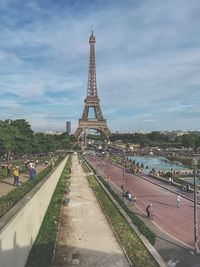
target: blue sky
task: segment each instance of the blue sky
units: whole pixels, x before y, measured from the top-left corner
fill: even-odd
[[[78,120],[82,115],[87,87],[89,56],[89,45],[88,41],[92,23],[94,27],[94,33],[96,37],[96,60],[98,93],[101,100],[100,104],[105,118],[111,131],[133,131],[142,130],[146,131],[179,129],[186,130],[200,130],[200,0],[173,0],[106,0],[2,0],[0,6],[0,120],[9,119],[24,118],[29,121],[34,131],[55,130],[65,131],[65,121],[69,119],[72,123],[72,130],[76,129]]]

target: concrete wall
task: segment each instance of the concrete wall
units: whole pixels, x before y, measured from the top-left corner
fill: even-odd
[[[7,213],[4,217],[0,219],[0,267],[24,267],[28,256],[32,246],[36,238],[45,214],[55,189],[59,179],[67,160],[66,157],[48,177],[44,179]]]

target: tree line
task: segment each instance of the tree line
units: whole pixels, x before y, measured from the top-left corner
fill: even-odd
[[[129,134],[112,134],[110,140],[113,141],[121,140],[123,143],[130,144],[130,143],[135,144],[139,144],[141,148],[142,147],[153,146],[158,146],[162,148],[174,147],[179,148],[183,147],[190,148],[188,147],[195,148],[200,147],[200,136],[197,135],[193,133],[185,134],[176,138],[175,141],[169,141],[169,140],[167,136],[158,132],[150,132],[152,133],[144,134],[139,133]]]
[[[72,135],[68,135],[66,132],[60,135],[55,135],[39,133],[35,133],[31,128],[30,123],[23,119],[17,119],[15,120],[3,120],[5,121],[0,120],[0,155],[1,157],[9,154],[14,155],[21,156],[25,154],[36,154],[41,153],[52,152],[61,149],[70,149],[77,148],[76,142],[76,138]]]

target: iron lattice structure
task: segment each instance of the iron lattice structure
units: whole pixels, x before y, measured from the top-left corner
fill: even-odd
[[[95,53],[95,44],[96,40],[92,30],[92,32],[89,39],[90,49],[89,67],[88,78],[87,95],[86,95],[84,111],[81,119],[79,119],[78,126],[77,131],[76,129],[75,135],[78,139],[79,141],[80,136],[86,132],[86,129],[94,129],[100,132],[104,137],[104,138],[108,139],[110,135],[110,131],[107,125],[107,123],[103,116],[100,106],[100,100],[98,96],[96,78],[96,74]],[[93,107],[94,111],[95,118],[91,119],[87,116],[89,116],[89,111]]]

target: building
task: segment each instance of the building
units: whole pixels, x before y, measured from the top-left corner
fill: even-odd
[[[38,134],[51,135],[60,135],[64,132],[56,131],[46,131],[42,132],[36,132],[33,134]]]
[[[67,134],[71,134],[71,121],[66,121],[66,130]]]

